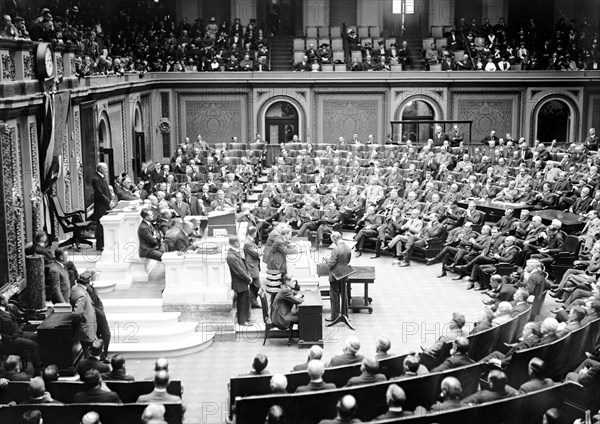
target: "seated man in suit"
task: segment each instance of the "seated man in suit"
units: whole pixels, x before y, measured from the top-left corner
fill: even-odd
[[[271,377],[269,387],[270,385],[270,394],[287,394],[287,388],[288,382],[286,376],[282,374],[275,374]]]
[[[99,359],[103,353],[104,345],[103,339],[97,339],[92,342],[89,350],[90,356],[87,358],[81,359],[78,363],[75,371],[76,371],[82,381],[83,381],[84,377],[88,370],[92,369],[96,369],[100,373],[106,373],[110,372],[110,367],[104,362]]]
[[[359,362],[363,360],[363,355],[357,354],[360,349],[360,340],[355,336],[350,336],[345,341],[345,345],[343,349],[343,354],[332,357],[326,365],[328,367],[351,364]]]
[[[507,385],[507,376],[503,371],[497,370],[493,370],[488,375],[489,389],[481,390],[467,397],[462,400],[462,405],[475,405],[496,400],[504,399],[516,396],[518,393],[515,389]]]
[[[393,356],[393,355],[389,353],[389,351],[391,347],[391,343],[389,339],[384,337],[382,337],[378,339],[376,346],[376,350],[375,359],[379,360],[387,358]]]
[[[450,323],[444,326],[444,332],[432,346],[426,349],[421,347],[424,353],[434,357],[438,357],[445,342],[450,342],[461,336],[465,338],[468,334],[467,331],[463,328],[466,322],[466,319],[463,313],[454,312]]]
[[[447,377],[442,380],[441,387],[441,395],[442,401],[438,401],[431,407],[429,412],[443,412],[461,407],[460,396],[462,392],[462,386],[459,380],[454,377]]]
[[[258,353],[254,358],[252,364],[252,368],[248,373],[242,375],[266,375],[271,374],[266,367],[268,366],[268,357],[262,353]]]
[[[170,381],[169,375],[167,371],[158,371],[154,377],[154,390],[148,394],[140,395],[136,402],[139,403],[155,403],[159,404],[172,403],[182,403],[182,411],[185,412],[185,405],[182,401],[181,397],[167,393],[167,389]]]
[[[115,354],[111,359],[111,366],[112,370],[109,372],[102,373],[101,376],[104,381],[134,381],[135,379],[132,375],[127,375],[125,367],[125,359],[123,355],[119,354]]]
[[[103,388],[101,376],[97,369],[88,369],[81,380],[84,382],[84,391],[76,393],[74,396],[74,403],[122,403],[117,393],[111,391]]]
[[[443,363],[429,371],[432,372],[437,372],[444,371],[449,369],[456,368],[468,365],[475,363],[475,361],[468,356],[469,343],[469,339],[465,337],[459,337],[453,341],[453,345],[450,354],[451,356],[446,359]]]
[[[322,378],[324,371],[324,365],[322,361],[318,360],[311,360],[307,366],[307,372],[310,378],[310,383],[304,386],[300,386],[296,389],[296,393],[310,392],[315,391],[327,390],[336,388],[335,384],[331,383],[325,383]]]
[[[4,369],[1,375],[2,378],[11,381],[29,381],[31,377],[27,373],[21,369],[21,360],[19,356],[15,355],[9,355],[4,364]]]
[[[506,277],[496,274],[495,274],[490,277],[490,282],[491,290],[484,293],[492,299],[487,300],[483,300],[483,303],[487,305],[494,305],[496,308],[499,303],[504,302],[512,302],[516,293],[516,287],[506,281]],[[511,311],[511,317],[512,315],[512,309]]]
[[[547,370],[546,364],[541,358],[533,357],[528,364],[528,372],[530,379],[529,381],[522,384],[519,389],[519,393],[525,394],[544,389],[553,386],[554,382],[550,378],[546,378]]]
[[[386,401],[388,408],[387,412],[375,418],[375,421],[390,419],[395,418],[400,418],[414,415],[414,413],[410,411],[403,410],[403,406],[406,401],[406,395],[403,389],[396,385],[397,384],[393,384],[388,387],[386,394]]]
[[[488,362],[493,365],[505,367],[509,364],[513,354],[515,352],[533,347],[539,345],[540,341],[540,325],[536,322],[527,322],[525,325],[518,343],[511,345],[510,350],[505,354],[498,351],[493,352],[479,361],[480,362]]]
[[[379,361],[372,357],[365,357],[362,362],[361,367],[361,375],[350,378],[346,385],[347,387],[368,384],[380,382],[388,380],[384,374],[378,373],[379,369]]]
[[[295,365],[292,370],[293,371],[297,371],[306,370],[309,362],[312,360],[322,360],[323,350],[320,346],[316,345],[313,345],[309,350],[308,354],[308,358],[306,362],[299,364]]]
[[[575,370],[567,374],[565,381],[573,381],[578,383],[587,389],[596,390],[594,391],[600,390],[600,362],[594,359],[588,357]]]
[[[337,411],[337,415],[335,419],[331,420],[325,419],[320,421],[319,424],[337,424],[344,423],[355,424],[363,422],[355,417],[356,416],[358,405],[355,398],[351,395],[344,395],[338,402],[336,406]]]
[[[153,423],[160,424],[167,423],[164,419],[165,409],[164,405],[154,403],[147,406],[144,410],[141,417],[143,424],[151,424]]]
[[[138,229],[139,247],[139,254],[140,258],[147,258],[161,261],[163,250],[161,246],[161,241],[160,234],[154,227],[152,223],[153,215],[152,211],[147,209],[143,209],[140,214],[142,218],[142,222],[140,224]]]
[[[50,404],[61,405],[63,404],[53,399],[49,393],[45,389],[45,384],[44,380],[40,377],[33,377],[29,382],[28,388],[28,392],[29,398],[20,402],[19,404],[23,405],[46,404]]]
[[[170,204],[171,209],[175,210],[176,215],[183,219],[187,216],[191,214],[190,207],[188,203],[184,201],[183,197],[184,197],[182,192],[178,191],[175,195],[175,201]]]
[[[303,303],[304,299],[303,295],[299,293],[295,294],[292,288],[295,288],[296,280],[292,278],[284,278],[284,283],[276,295],[272,305],[271,316],[271,320],[274,325],[283,330],[289,329],[290,325],[293,325],[294,322],[298,322],[297,309],[297,305]]]

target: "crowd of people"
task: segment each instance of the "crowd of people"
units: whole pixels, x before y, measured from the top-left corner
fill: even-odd
[[[135,377],[126,373],[124,356],[120,354],[114,354],[108,364],[100,360],[103,349],[103,341],[99,339],[92,344],[89,357],[80,360],[75,371],[79,381],[84,382],[81,386],[82,390],[75,393],[72,402],[76,403],[101,404],[122,404],[123,402],[118,393],[111,390],[106,383],[114,382],[135,382]],[[28,382],[27,398],[19,401],[18,405],[28,405],[34,407],[38,405],[63,405],[69,402],[59,398],[55,399],[51,393],[51,386],[62,381],[72,381],[72,378],[61,377],[57,366],[52,364],[45,367],[39,374],[33,376],[21,367],[21,358],[16,355],[9,355],[3,364],[0,380],[0,388],[4,389],[12,382]],[[140,395],[136,403],[148,404],[141,416],[141,423],[166,424],[164,404],[173,403],[181,403],[185,413],[185,406],[180,396],[168,393],[167,389],[170,383],[168,359],[158,358],[155,363],[153,376],[145,380],[152,380],[154,384],[154,390],[149,393]],[[23,423],[30,424],[40,424],[44,421],[42,412],[37,409],[30,409],[23,414]],[[101,424],[101,415],[97,412],[92,410],[85,413],[81,418],[81,424]],[[17,401],[9,400],[8,406],[17,405]]]
[[[585,18],[580,22],[561,17],[555,25],[555,32],[551,34],[544,32],[532,17],[526,25],[512,26],[501,17],[495,26],[486,18],[481,25],[475,18],[468,22],[466,18],[461,18],[447,35],[447,41],[443,51],[434,42],[424,53],[427,66],[440,63],[444,71],[468,70],[491,71],[509,71],[513,65],[518,64],[522,70],[559,70],[566,71],[598,69],[598,18],[589,19]],[[464,51],[464,56],[455,60],[454,51]]]
[[[472,365],[476,363],[469,355],[469,343],[463,315],[454,312],[449,330],[432,346],[420,354],[410,353],[403,359],[403,368],[400,375],[387,377],[380,370],[380,361],[393,357],[390,340],[384,337],[378,338],[373,355],[361,355],[361,342],[356,336],[346,339],[342,353],[325,360],[323,349],[318,346],[310,347],[306,362],[294,365],[291,371],[306,371],[311,380],[308,384],[294,388],[295,394],[335,389],[336,385],[322,380],[326,368],[343,365],[360,364],[360,375],[348,379],[345,388],[387,381],[400,381],[404,379]],[[534,356],[528,363],[528,380],[518,387],[510,387],[505,370],[513,353],[530,347],[548,344],[562,337],[553,318],[547,318],[541,323],[532,321],[525,325],[519,342],[511,347],[507,353],[494,352],[480,361],[489,363],[484,372],[487,384],[474,393],[464,396],[462,382],[452,375],[442,379],[440,387],[441,399],[430,406],[407,409],[405,405],[408,395],[412,400],[411,404],[418,405],[419,393],[406,393],[398,384],[389,384],[386,393],[387,411],[371,421],[373,421],[442,412],[531,393],[551,387],[557,383],[548,377],[550,371],[545,361]],[[598,388],[600,367],[598,348],[578,367],[567,375],[565,381],[576,381],[588,388]],[[251,371],[244,375],[272,375],[270,381],[270,391],[264,395],[290,393],[286,374],[271,374],[267,368],[269,362],[267,356],[261,353],[254,357]],[[352,395],[344,395],[337,404],[337,416],[334,420],[324,419],[320,423],[361,422],[356,418],[359,406]],[[453,344],[450,355],[438,366],[429,370],[423,364],[423,357],[434,354],[445,341]],[[285,410],[276,404],[269,409],[266,423],[285,423]],[[545,413],[545,422],[560,422],[560,408],[552,408]],[[600,317],[596,316],[588,320],[584,325]]]
[[[76,74],[81,77],[100,74],[106,75],[136,72],[142,75],[147,72],[254,71],[269,71],[269,45],[267,29],[252,18],[247,26],[243,26],[238,18],[231,25],[226,18],[217,23],[215,16],[206,20],[198,18],[193,23],[184,17],[179,23],[170,16],[167,6],[162,2],[139,0],[134,6],[123,5],[115,16],[107,16],[102,2],[78,1],[55,1],[52,10],[44,7],[39,13],[17,5],[4,9],[0,26],[0,38],[30,40],[77,46],[77,53],[75,62]]]

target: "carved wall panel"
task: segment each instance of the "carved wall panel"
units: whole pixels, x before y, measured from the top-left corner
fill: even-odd
[[[16,71],[15,56],[15,52],[10,52],[4,51],[0,54],[0,58],[2,67],[2,79],[5,81],[16,81]]]
[[[519,93],[502,93],[471,92],[467,93],[453,93],[453,101],[452,106],[454,119],[463,120],[472,120],[473,122],[471,138],[473,142],[478,142],[484,139],[489,134],[491,130],[495,130],[498,136],[502,136],[507,133],[515,134],[519,134],[521,126],[520,98]]]
[[[75,158],[77,165],[77,205],[75,209],[85,209],[84,194],[84,181],[82,152],[80,122],[80,112],[78,107],[75,107],[73,111],[73,130],[75,150]]]
[[[591,102],[591,120],[589,123],[588,127],[596,128],[597,134],[600,129],[600,97],[594,97]],[[585,129],[583,133],[587,135],[587,129]]]
[[[3,253],[2,258],[3,262],[2,267],[3,271],[0,282],[5,283],[17,284],[25,278],[24,244],[25,236],[22,173],[22,165],[18,135],[15,128],[4,125],[0,125],[0,146],[2,174],[2,183],[1,187],[3,202],[3,207],[0,231],[4,237],[1,238],[5,245],[0,247]]]
[[[248,97],[246,93],[236,93],[215,95],[208,93],[199,93],[195,96],[177,95],[176,114],[181,121],[177,125],[178,140],[182,140],[188,137],[193,141],[199,133],[209,143],[219,143],[230,140],[234,136],[241,140],[247,139],[248,133],[249,117],[247,111],[247,101]]]
[[[41,206],[42,196],[40,188],[39,171],[39,153],[36,123],[31,121],[29,124],[29,135],[31,155],[32,175],[35,176],[32,182],[32,193],[30,193],[30,200],[32,204],[32,215],[34,232],[42,231]]]
[[[313,142],[318,143],[327,143],[336,142],[341,135],[347,140],[352,138],[352,133],[358,133],[359,139],[366,140],[371,133],[377,142],[382,141],[385,135],[381,123],[389,120],[387,108],[387,93],[317,93],[315,100],[316,105],[313,109],[314,115],[313,122],[317,124],[317,133]]]

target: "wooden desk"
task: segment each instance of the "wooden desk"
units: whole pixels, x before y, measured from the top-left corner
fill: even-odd
[[[322,309],[323,309],[321,296],[319,291],[308,291],[304,293],[304,302],[298,305],[298,323],[299,335],[298,344],[299,348],[304,347],[309,347],[313,345],[323,346],[323,332]]]
[[[563,212],[558,210],[541,210],[532,212],[532,215],[536,215],[541,217],[543,223],[547,225],[551,224],[551,220],[557,219],[561,221],[562,225],[561,230],[568,234],[578,232],[582,230],[586,223],[579,221],[580,215],[567,212]]]
[[[365,309],[372,313],[374,309],[370,305],[372,300],[368,297],[368,288],[369,284],[374,284],[375,280],[375,267],[371,266],[356,266],[353,267],[356,272],[348,277],[348,296],[350,304],[349,308],[353,310],[353,312],[359,311]],[[352,301],[351,290],[352,284],[364,284],[364,295],[362,299],[358,299],[356,303]],[[362,300],[362,304],[358,302]]]
[[[515,203],[499,201],[495,201],[490,199],[486,200],[466,198],[456,203],[457,205],[463,208],[467,208],[470,202],[474,202],[476,205],[476,209],[485,212],[489,220],[494,222],[500,219],[504,214],[507,209],[514,209],[514,216],[518,217],[521,210],[526,209],[530,209],[532,208],[524,203]]]

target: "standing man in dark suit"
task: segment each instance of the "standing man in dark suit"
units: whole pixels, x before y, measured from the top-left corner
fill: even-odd
[[[325,261],[329,267],[330,294],[331,310],[331,317],[325,320],[330,322],[333,321],[340,315],[340,297],[341,285],[346,283],[346,279],[337,280],[334,276],[335,272],[341,270],[345,267],[348,266],[351,259],[351,250],[342,240],[342,235],[335,230],[331,235],[332,242],[335,246],[332,253]]]
[[[92,303],[85,286],[78,281],[71,289],[70,302],[73,308],[72,314],[72,318],[74,333],[74,337],[78,339],[82,345],[84,357],[88,358],[90,354],[90,349],[92,342],[96,339],[97,327],[96,314]]]
[[[251,301],[252,307],[258,307],[257,296],[261,287],[261,284],[259,276],[260,270],[260,260],[261,252],[256,243],[255,242],[257,232],[257,228],[253,226],[248,226],[243,248],[244,255],[246,262],[247,268],[252,278],[252,283],[249,288],[251,293]]]
[[[101,252],[104,248],[104,239],[103,228],[100,222],[101,217],[107,214],[108,211],[114,206],[111,200],[111,196],[107,179],[108,177],[108,168],[107,164],[102,162],[97,165],[97,170],[92,179],[92,186],[94,198],[94,212],[92,220],[96,222],[95,239],[96,237],[96,249]]]
[[[248,271],[246,264],[240,253],[240,245],[239,238],[235,235],[229,235],[229,249],[227,255],[227,263],[230,269],[232,290],[234,291],[237,298],[236,306],[237,310],[237,318],[239,326],[251,326],[250,315],[250,305],[249,284],[252,283],[253,279]]]
[[[160,246],[160,241],[159,232],[154,227],[151,222],[153,215],[151,210],[143,209],[140,213],[142,220],[138,228],[139,248],[139,254],[140,258],[147,258],[161,261],[163,253],[162,249]]]
[[[111,331],[104,311],[103,304],[95,288],[91,282],[96,276],[95,271],[87,271],[82,273],[78,280],[81,285],[86,288],[86,290],[94,308],[96,316],[97,330],[97,336],[103,341],[103,349],[99,359],[106,364],[108,363],[107,356],[111,339]]]
[[[55,257],[55,261],[49,266],[48,274],[49,284],[47,298],[55,304],[68,302],[70,297],[70,283],[69,274],[65,266],[66,256],[66,252],[61,248],[57,248],[54,253]]]

